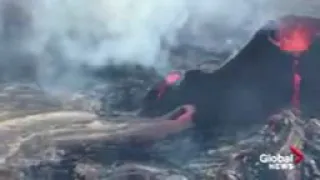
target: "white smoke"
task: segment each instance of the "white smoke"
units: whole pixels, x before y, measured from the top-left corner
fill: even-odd
[[[48,76],[66,85],[79,84],[86,81],[78,77],[84,75],[80,68],[84,65],[92,67],[98,67],[110,64],[138,64],[149,67],[153,67],[162,72],[172,68],[168,60],[168,49],[173,46],[177,46],[183,43],[195,45],[216,52],[230,51],[235,52],[241,48],[259,28],[269,20],[281,15],[300,12],[305,15],[314,15],[315,11],[309,9],[317,9],[315,4],[311,5],[304,1],[254,0],[132,0],[46,0],[39,1],[33,0],[27,3],[21,0],[3,0],[3,2],[18,3],[30,18],[31,29],[20,44],[21,48],[37,57],[41,70],[42,81],[49,83]],[[298,12],[298,7],[304,6],[303,10]]]
[[[118,1],[102,0],[94,0],[90,1],[80,0],[47,0],[34,7],[34,24],[36,37],[32,40],[36,43],[35,50],[43,54],[43,50],[38,48],[44,47],[54,37],[57,41],[59,47],[65,57],[72,63],[83,63],[95,66],[99,66],[104,65],[112,60],[116,64],[125,63],[139,63],[147,66],[151,66],[157,64],[158,67],[168,66],[166,54],[162,49],[162,45],[165,44],[170,46],[178,43],[176,38],[181,29],[184,29],[187,35],[183,38],[190,37],[188,39],[199,45],[211,45],[214,50],[223,49],[222,46],[233,44],[232,38],[242,35],[247,36],[248,31],[253,31],[270,17],[266,14],[259,18],[259,2],[253,3],[242,0],[233,1],[232,4],[226,1],[201,0],[196,2],[189,0],[178,0],[174,1],[166,0],[122,0]],[[259,21],[251,20],[253,14]]]
[[[52,54],[47,54],[43,57],[46,47],[51,44],[58,49],[59,58],[63,58],[64,64],[70,67],[77,67],[83,64],[96,67],[112,63],[117,64],[127,64],[134,63],[156,68],[160,73],[171,69],[168,59],[168,49],[172,46],[182,43],[192,44],[218,52],[233,49],[237,50],[243,43],[260,25],[262,19],[259,16],[259,22],[251,21],[252,14],[258,15],[259,3],[253,3],[242,0],[233,1],[232,5],[224,1],[200,0],[196,2],[189,0],[121,0],[117,1],[105,0],[47,0],[35,4],[32,8],[33,16],[34,36],[31,43],[27,46],[33,48],[32,51],[45,59],[56,58],[47,56]],[[70,83],[70,76],[76,74],[73,72],[63,78]],[[186,33],[183,37],[177,39],[180,32]],[[263,21],[269,19],[265,14]],[[47,74],[49,69],[43,68]],[[74,72],[74,68],[67,70]]]
[[[160,54],[161,44],[161,40],[170,38],[171,33],[175,33],[183,24],[187,18],[187,14],[184,1],[180,0],[173,1],[167,0],[160,1],[140,0],[128,0],[112,1],[94,0],[90,1],[84,0],[48,0],[38,5],[34,12],[34,25],[36,32],[37,40],[35,49],[40,53],[44,52],[38,47],[43,47],[53,37],[58,38],[58,45],[64,56],[73,63],[85,63],[94,66],[99,66],[104,65],[112,60],[116,63],[138,63],[150,66],[159,63],[158,58]]]
[[[34,35],[31,42],[28,46],[30,50],[45,61],[41,76],[45,81],[50,77],[56,78],[57,71],[57,67],[47,65],[48,61],[62,61],[63,65],[67,67],[65,71],[69,71],[66,75],[62,76],[62,80],[58,80],[60,84],[65,85],[71,82],[77,82],[71,86],[79,84],[79,66],[84,65],[92,67],[99,67],[110,64],[137,64],[149,67],[155,67],[160,71],[168,70],[168,52],[162,49],[163,44],[172,44],[175,42],[176,34],[187,20],[188,13],[184,0],[178,0],[174,1],[166,0],[161,1],[147,0],[122,0],[118,1],[102,0],[46,0],[31,7],[33,10],[33,23]],[[53,49],[57,49],[58,57],[52,57],[52,53],[47,53],[49,43]],[[81,82],[88,82],[83,76]],[[58,60],[55,58],[62,58]]]

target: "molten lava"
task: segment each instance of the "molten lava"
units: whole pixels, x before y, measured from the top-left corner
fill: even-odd
[[[293,55],[295,58],[293,62],[293,86],[292,105],[294,108],[299,109],[300,103],[300,86],[301,76],[299,72],[299,62],[298,57],[304,52],[308,50],[312,42],[312,39],[315,34],[313,28],[311,28],[310,24],[306,24],[298,21],[294,21],[293,23],[283,23],[283,26],[279,30],[276,39],[271,41],[283,51],[287,52]]]
[[[180,72],[176,71],[174,71],[170,73],[166,76],[165,81],[165,83],[168,85],[172,85],[174,84],[181,79],[181,75],[182,76]]]
[[[296,54],[297,53],[302,53],[308,50],[311,44],[312,37],[312,33],[310,29],[302,24],[298,24],[294,27],[290,27],[290,29],[286,28],[281,28],[278,34],[278,43],[277,43],[280,49],[287,52]]]
[[[295,73],[294,75],[293,82],[293,90],[292,103],[293,107],[295,107],[297,109],[301,108],[300,107],[300,87],[301,77],[299,73]]]
[[[158,98],[161,98],[164,93],[169,86],[174,85],[177,81],[181,80],[182,76],[183,75],[179,72],[177,71],[173,71],[171,72],[167,75],[162,83],[161,82],[158,88]]]

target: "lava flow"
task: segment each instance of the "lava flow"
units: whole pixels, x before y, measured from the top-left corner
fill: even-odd
[[[169,73],[165,78],[163,82],[161,82],[158,88],[158,99],[161,98],[164,93],[169,86],[174,85],[177,81],[181,80],[182,76],[183,75],[179,72],[177,71],[173,71]]]
[[[293,76],[293,93],[291,101],[294,109],[300,109],[300,86],[301,76],[299,70],[299,58],[301,54],[308,50],[312,42],[312,39],[314,35],[314,32],[310,25],[304,23],[302,22],[296,21],[290,24],[285,23],[278,29],[276,40],[272,40],[273,44],[277,46],[283,51],[287,52],[293,55],[294,58],[292,66]]]

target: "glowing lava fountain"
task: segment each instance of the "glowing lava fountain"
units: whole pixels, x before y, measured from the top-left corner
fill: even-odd
[[[298,19],[295,18],[291,19],[284,19],[279,28],[276,35],[275,39],[271,39],[272,43],[274,44],[282,50],[292,55],[294,59],[293,60],[292,67],[293,75],[292,80],[293,92],[291,100],[292,105],[294,109],[299,110],[300,108],[300,87],[301,77],[299,69],[299,61],[300,57],[303,53],[307,51],[312,43],[312,38],[317,34],[316,28],[314,28],[311,22],[305,19]]]

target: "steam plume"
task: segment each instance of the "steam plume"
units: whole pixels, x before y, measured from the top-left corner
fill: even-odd
[[[318,16],[317,3],[308,1],[268,0],[179,0],[96,0],[44,0],[40,1],[32,0],[27,3],[21,0],[1,0],[2,15],[1,41],[2,57],[1,63],[8,64],[13,57],[18,62],[28,64],[30,58],[36,65],[40,83],[52,85],[59,82],[66,86],[83,86],[88,78],[82,68],[84,66],[95,68],[111,64],[137,64],[148,67],[154,67],[160,72],[164,72],[173,68],[168,60],[170,47],[189,44],[215,52],[237,52],[266,21],[285,14],[300,14],[310,16]]]

